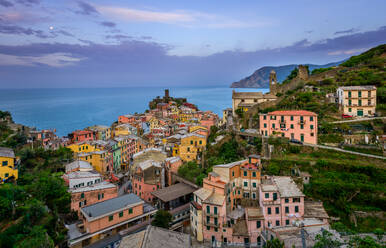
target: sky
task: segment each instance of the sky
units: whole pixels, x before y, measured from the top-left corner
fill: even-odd
[[[386,2],[382,0],[372,0],[370,5],[369,0],[244,0],[240,1],[228,0],[199,0],[191,1],[169,0],[145,0],[139,1],[123,0],[0,0],[0,88],[132,87],[139,86],[226,86],[247,76],[260,67],[304,63],[323,64],[339,61],[360,53],[372,47],[386,43]]]

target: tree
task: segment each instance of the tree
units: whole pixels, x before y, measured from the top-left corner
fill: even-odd
[[[268,240],[267,242],[264,246],[264,248],[284,248],[284,242],[280,241],[279,239],[275,238],[276,239]]]
[[[314,246],[314,248],[337,248],[341,246],[342,245],[338,240],[334,240],[333,238],[333,234],[326,230],[324,230],[323,229],[322,234],[317,234],[315,238],[316,242],[317,241]]]
[[[355,236],[351,238],[349,242],[349,247],[354,248],[381,248],[382,246],[375,241],[372,237],[368,236],[366,236],[363,238],[359,236]]]
[[[172,219],[172,215],[167,211],[161,209],[159,210],[158,210],[156,214],[154,219],[151,224],[154,226],[166,228],[168,228],[170,227],[170,223]]]

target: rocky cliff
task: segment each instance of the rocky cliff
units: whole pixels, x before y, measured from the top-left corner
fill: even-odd
[[[269,74],[271,70],[275,70],[277,75],[277,80],[280,82],[284,81],[294,68],[298,66],[297,64],[290,64],[292,65],[276,66],[266,66],[261,68],[257,70],[251,75],[237,82],[232,83],[231,88],[269,88]],[[307,64],[311,72],[314,69],[331,67],[332,66],[337,66],[344,61],[339,61],[341,62],[336,62],[322,65]]]

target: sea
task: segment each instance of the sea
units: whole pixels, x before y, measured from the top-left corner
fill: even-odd
[[[165,89],[169,89],[169,95],[173,97],[181,97],[186,98],[190,102],[197,105],[200,110],[210,110],[216,113],[221,117],[223,109],[232,107],[232,88],[224,87],[139,87],[131,87],[129,88],[67,88],[33,89],[0,89],[0,110],[5,111],[10,111],[15,122],[31,127],[35,127],[39,130],[44,129],[56,129],[57,136],[65,136],[75,130],[84,128],[95,124],[102,125],[110,125],[117,120],[119,115],[127,114],[142,113],[147,109],[149,101],[158,96],[163,97]],[[269,89],[242,89],[240,88],[235,91],[258,92],[268,93]]]

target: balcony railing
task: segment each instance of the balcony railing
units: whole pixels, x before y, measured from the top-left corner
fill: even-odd
[[[218,217],[219,216],[218,213],[212,213],[214,212],[207,213],[205,210],[204,212],[204,216]]]
[[[204,221],[204,225],[209,226],[215,227],[219,227],[220,226],[218,222],[217,223],[211,222],[207,222],[205,219]]]

